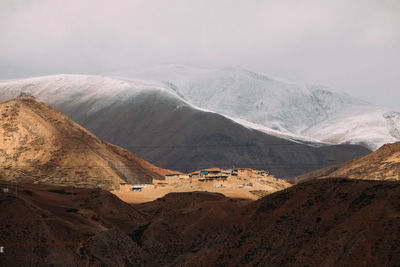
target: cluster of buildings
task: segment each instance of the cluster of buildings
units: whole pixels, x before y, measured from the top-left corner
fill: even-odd
[[[20,91],[19,96],[17,97],[22,98],[30,98],[34,99],[35,98],[32,94],[32,93],[25,91]]]
[[[195,184],[201,184],[208,185],[216,187],[223,186],[225,181],[236,178],[243,180],[255,178],[261,178],[277,179],[269,175],[267,171],[260,170],[256,170],[249,168],[221,169],[222,168],[211,168],[192,172],[187,174],[183,173],[172,173],[165,175],[164,180],[158,179],[153,179],[152,184],[145,184],[139,185],[123,183],[124,184],[120,184],[120,191],[140,191],[150,188],[154,188],[154,186],[161,186],[167,184],[172,184],[176,183],[187,182]]]
[[[168,174],[165,176],[165,182],[172,182],[178,179],[197,179],[200,181],[205,181],[219,179],[226,179],[234,177],[241,178],[255,178],[272,177],[265,171],[256,170],[249,168],[223,169],[219,168],[210,168],[206,169],[197,171],[186,174],[180,173]],[[163,180],[153,180],[158,182]]]
[[[144,190],[155,188],[153,184],[136,184],[124,183],[120,183],[120,186],[119,191],[123,192],[127,192],[134,191],[141,192]]]

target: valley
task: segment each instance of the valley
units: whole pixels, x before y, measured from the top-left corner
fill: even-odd
[[[259,171],[247,168],[239,169],[226,169],[212,168],[186,174],[179,173],[173,174],[167,174],[163,180],[153,179],[152,184],[142,184],[134,185],[125,183],[120,185],[119,189],[111,192],[124,201],[130,203],[140,203],[152,201],[164,196],[169,193],[198,191],[220,193],[227,197],[245,199],[256,200],[271,193],[285,189],[292,185],[285,180],[276,178],[263,171]]]

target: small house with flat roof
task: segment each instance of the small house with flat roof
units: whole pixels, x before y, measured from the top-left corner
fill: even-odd
[[[120,183],[119,191],[120,190],[122,192],[127,192],[132,191],[132,184],[126,183]]]

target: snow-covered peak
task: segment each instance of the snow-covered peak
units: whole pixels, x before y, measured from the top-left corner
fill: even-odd
[[[101,98],[101,102],[105,105],[109,105],[113,103],[138,94],[158,91],[170,97],[176,97],[176,92],[165,86],[161,86],[157,83],[145,81],[137,79],[122,78],[118,79],[105,76],[60,74],[55,75],[36,77],[17,80],[0,81],[1,95],[1,99],[10,99],[16,97],[21,90],[28,91],[35,95],[36,99],[55,105],[61,102],[69,101],[76,102],[94,101]]]
[[[168,65],[161,65],[142,71],[131,71],[119,74],[120,75],[151,80],[169,87],[175,91],[178,95],[197,106],[223,114],[232,118],[272,129],[285,134],[314,138],[325,142],[346,143],[361,143],[372,149],[377,149],[381,144],[400,140],[393,133],[398,132],[400,128],[400,122],[387,119],[384,115],[391,110],[381,108],[351,96],[343,92],[320,85],[300,83],[286,80],[269,75],[262,74],[240,67],[228,67],[220,69],[204,69],[170,64]]]
[[[105,76],[89,75],[65,74],[59,74],[57,75],[53,75],[36,77],[14,80],[0,81],[0,85],[2,89],[2,98],[8,97],[11,98],[18,96],[20,90],[29,91],[33,93],[38,99],[44,99],[53,102],[63,98],[72,99],[72,96],[82,95],[86,97],[106,95],[109,96],[115,96],[122,93],[128,95],[149,91],[156,90],[168,93],[175,93],[169,87],[161,86],[157,83],[137,79],[123,78],[114,78]]]
[[[89,75],[73,75],[62,74],[56,75],[28,78],[19,80],[4,81],[0,81],[0,100],[6,100],[14,98],[23,90],[31,92],[38,100],[48,103],[56,107],[59,105],[68,110],[69,105],[73,109],[77,106],[84,104],[89,107],[84,112],[94,112],[100,109],[111,106],[127,99],[140,101],[139,95],[153,94],[157,92],[162,98],[171,100],[178,108],[182,106],[190,107],[203,112],[218,113],[218,112],[199,107],[181,97],[179,90],[172,85],[166,82],[159,83],[155,82],[116,76],[112,77]],[[282,138],[299,142],[317,145],[323,144],[318,140],[289,133],[283,133],[265,126],[259,125],[240,119],[221,114],[227,118],[247,128],[261,131]]]
[[[204,69],[175,65],[160,65],[145,71],[138,72],[116,73],[112,76],[78,75],[54,75],[16,80],[0,81],[0,100],[15,98],[21,90],[30,91],[40,100],[55,106],[62,104],[72,109],[76,103],[84,103],[91,106],[91,112],[140,95],[157,93],[160,97],[167,98],[178,106],[187,106],[207,112],[218,113],[246,127],[259,130],[272,135],[301,142],[320,143],[344,143],[363,144],[372,149],[376,149],[383,144],[400,140],[400,112],[378,107],[338,91],[334,91],[324,86],[298,83],[281,79],[268,75],[261,74],[239,67],[231,67],[220,69]]]
[[[169,85],[186,99],[197,106],[205,108],[237,118],[284,132],[300,133],[309,127],[323,121],[333,114],[344,112],[348,106],[372,106],[367,103],[340,92],[333,92],[327,88],[322,86],[302,84],[275,78],[268,75],[261,74],[239,67],[232,67],[220,69],[203,69],[171,65],[159,66],[145,71],[126,74],[132,77],[141,78]]]
[[[44,92],[47,94],[53,94],[55,95],[61,93],[61,95],[75,93],[85,89],[86,93],[107,94],[111,95],[123,91],[131,91],[131,92],[151,89],[171,91],[167,88],[163,87],[159,87],[156,83],[137,79],[125,78],[116,78],[104,76],[92,75],[62,74],[57,75],[53,75],[36,77],[14,80],[0,81],[0,86],[1,84],[6,92],[8,88],[13,88],[18,87],[24,90],[29,90],[39,95]]]

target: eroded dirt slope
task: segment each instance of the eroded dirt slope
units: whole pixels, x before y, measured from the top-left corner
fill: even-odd
[[[0,193],[0,242],[5,248],[5,253],[0,256],[0,266],[97,266],[130,265],[137,266],[150,264],[152,259],[128,236],[140,225],[147,221],[142,214],[110,193],[99,189],[88,189],[42,185],[20,184],[17,197],[13,192],[8,194]],[[0,187],[4,188],[10,184],[2,182]]]
[[[168,170],[158,168],[132,154],[126,150],[102,141],[58,111],[49,106],[30,98],[20,98],[0,104],[0,164],[1,168],[0,173],[5,179],[14,180],[17,174],[23,182],[68,185],[82,187],[99,187],[110,189],[117,187],[120,182],[128,182],[133,183],[150,181],[152,177],[162,177]]]
[[[311,181],[268,196],[247,206],[242,212],[241,218],[246,221],[245,226],[232,233],[225,243],[219,247],[212,250],[205,250],[186,262],[185,266],[329,266],[397,266],[400,259],[400,182],[391,182],[339,179],[324,179]]]
[[[289,179],[291,183],[297,183],[307,181],[313,179],[317,179],[333,177],[345,177],[353,179],[385,180],[400,180],[400,141],[392,144],[386,144],[376,151],[362,157],[346,162],[342,164],[329,167],[318,170],[296,177]]]
[[[6,254],[0,254],[0,262],[5,266],[49,266],[53,264],[57,266],[397,266],[400,261],[400,183],[396,181],[374,181],[343,179],[324,179],[307,182],[270,195],[254,202],[227,198],[220,194],[203,192],[173,193],[149,203],[130,205],[123,202],[109,192],[93,189],[22,184],[17,195],[0,193],[0,243],[6,247]],[[1,188],[8,183],[0,183]]]

